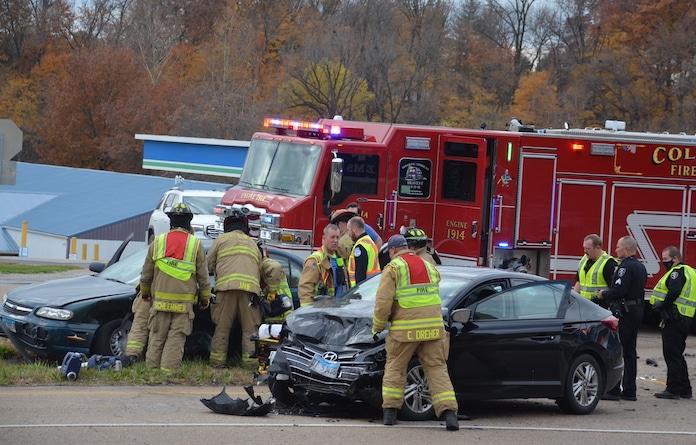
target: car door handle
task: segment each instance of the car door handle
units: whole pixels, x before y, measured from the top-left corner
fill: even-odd
[[[531,339],[535,341],[543,341],[554,340],[555,338],[555,336],[551,335],[549,336],[532,336]]]

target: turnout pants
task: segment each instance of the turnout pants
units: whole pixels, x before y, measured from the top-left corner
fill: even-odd
[[[235,321],[239,318],[242,330],[242,350],[245,359],[255,351],[255,344],[250,337],[256,333],[261,322],[261,311],[259,306],[249,306],[251,294],[245,291],[237,290],[230,291],[217,291],[216,296],[216,302],[211,308],[211,318],[216,327],[211,343],[210,363],[224,365],[227,359],[230,330]]]
[[[383,400],[382,409],[393,408],[400,409],[404,401],[404,393],[407,380],[406,376],[409,363],[416,353],[423,368],[437,417],[440,417],[444,411],[451,410],[458,413],[458,406],[452,384],[448,374],[447,361],[449,350],[449,336],[438,340],[418,342],[401,342],[393,339],[388,335],[386,339],[386,346],[387,358],[383,380],[382,391]]]
[[[126,357],[134,356],[138,359],[140,359],[148,340],[149,331],[148,328],[149,312],[152,305],[151,301],[144,301],[139,293],[133,302],[132,309],[134,316],[131,328],[128,334],[126,348]]]
[[[186,338],[192,333],[194,315],[193,308],[189,305],[189,311],[185,313],[177,313],[158,311],[151,309],[148,325],[150,332],[148,340],[148,348],[146,354],[146,367],[151,368],[159,368],[165,371],[173,372],[181,368]]]

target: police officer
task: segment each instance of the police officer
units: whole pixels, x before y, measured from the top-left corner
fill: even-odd
[[[353,287],[366,279],[379,273],[380,267],[378,257],[378,250],[375,244],[365,231],[365,226],[364,221],[360,216],[355,216],[348,221],[348,231],[354,243],[349,260],[348,267],[348,272],[350,287]]]
[[[198,301],[200,309],[205,309],[209,306],[211,290],[202,242],[190,233],[190,224],[193,214],[186,204],[180,203],[173,206],[167,214],[170,219],[170,231],[156,237],[150,246],[143,267],[140,284],[141,298],[145,301],[153,300],[148,322],[149,334],[145,365],[149,368],[159,368],[168,372],[173,372],[181,367],[186,338],[192,332],[194,316],[193,306]]]
[[[384,243],[381,237],[369,224],[365,223],[365,230],[366,232],[374,242],[378,249],[381,249]],[[356,202],[350,202],[346,207],[347,210],[351,211],[357,215],[363,217],[362,211],[360,205]]]
[[[390,426],[396,423],[397,411],[403,405],[408,365],[415,353],[423,366],[437,416],[444,418],[448,430],[459,430],[457,418],[458,404],[448,372],[447,365],[449,346],[449,337],[442,318],[439,290],[440,275],[435,266],[425,261],[407,248],[407,240],[401,235],[392,235],[387,244],[392,259],[382,273],[377,291],[373,320],[373,333],[375,337],[391,323],[385,342],[387,355],[382,386],[383,423]]]
[[[437,264],[433,256],[427,248],[428,237],[422,229],[415,227],[401,227],[400,233],[407,240],[409,249],[413,250],[417,255],[433,265]]]
[[[321,250],[314,252],[305,260],[298,287],[298,292],[301,306],[311,304],[316,296],[321,295],[340,297],[347,289],[347,274],[344,261],[337,253],[340,235],[339,228],[334,224],[328,224],[323,231]]]
[[[574,286],[574,290],[579,293],[584,297],[596,303],[601,303],[597,295],[599,290],[608,288],[617,264],[616,260],[610,255],[602,249],[602,240],[597,234],[590,234],[585,237],[583,241],[583,248],[585,253],[579,263]]]
[[[260,293],[261,250],[249,236],[248,218],[235,210],[232,215],[226,217],[224,221],[224,233],[215,239],[207,255],[208,267],[215,276],[216,301],[211,310],[211,319],[216,326],[211,342],[210,365],[214,367],[226,367],[230,330],[235,321],[239,318],[242,330],[242,352],[244,361],[254,357],[255,344],[251,337],[256,334],[262,318],[258,297]]]
[[[598,297],[606,301],[609,308],[619,320],[619,335],[623,350],[624,370],[622,382],[611,389],[601,398],[605,400],[617,400],[621,399],[633,401],[637,400],[636,392],[637,356],[636,346],[638,330],[643,318],[644,308],[644,290],[647,279],[647,272],[644,265],[636,258],[637,248],[636,240],[629,236],[624,236],[618,240],[616,247],[616,256],[621,262],[612,276],[610,288],[599,290]]]
[[[662,260],[667,272],[658,282],[653,291],[650,301],[655,311],[661,315],[663,356],[667,367],[667,381],[665,390],[654,394],[656,398],[669,399],[692,398],[692,387],[689,380],[687,364],[683,355],[686,347],[686,341],[696,310],[696,273],[693,268],[683,263],[680,251],[675,246],[668,246],[662,252]]]

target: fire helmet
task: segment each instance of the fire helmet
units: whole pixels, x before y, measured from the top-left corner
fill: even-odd
[[[175,218],[179,218],[191,221],[193,217],[193,214],[191,210],[186,204],[182,203],[178,203],[171,207],[166,213],[170,219]]]
[[[428,238],[424,230],[416,227],[401,227],[400,234],[404,236],[409,244],[420,242],[425,242]]]

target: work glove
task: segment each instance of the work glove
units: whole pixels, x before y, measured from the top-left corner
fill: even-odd
[[[379,333],[377,331],[373,330],[372,331],[372,337],[375,342],[376,340],[377,342],[378,338]]]
[[[657,301],[653,304],[652,309],[652,311],[657,312],[663,311],[662,310],[664,306],[664,302],[662,301]]]
[[[206,300],[201,299],[200,301],[199,299],[199,309],[204,310],[208,309],[210,305],[210,299],[204,299]]]

